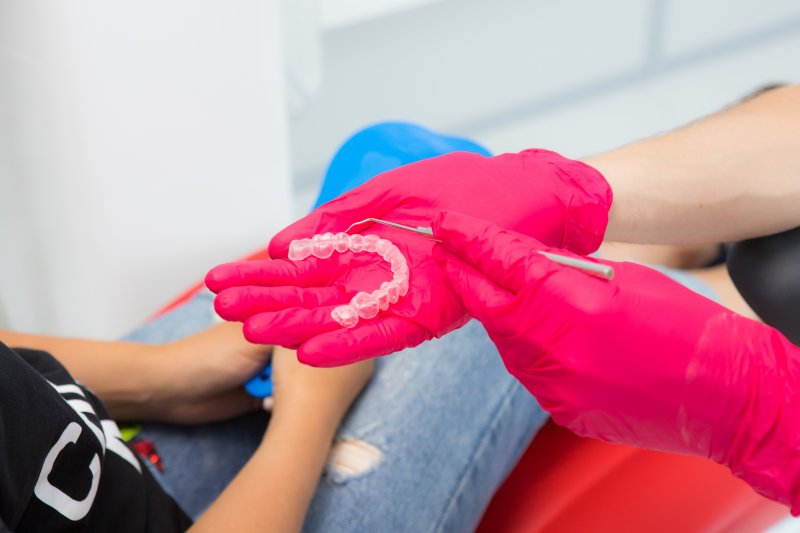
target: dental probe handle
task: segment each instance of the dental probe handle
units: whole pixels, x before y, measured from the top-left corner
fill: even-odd
[[[552,261],[562,265],[578,269],[610,281],[614,276],[614,271],[611,266],[571,257],[561,255],[549,252],[540,251],[538,252]],[[373,222],[389,226],[408,231],[431,238],[433,241],[442,242],[437,239],[433,238],[433,232],[432,228],[423,226],[413,227],[406,225],[374,218],[369,218],[353,223],[347,228],[346,232],[348,232],[354,227],[369,222]]]
[[[611,266],[580,259],[547,252],[539,250],[539,253],[554,262],[562,265],[578,269],[608,280],[612,280],[614,276],[614,271]]]

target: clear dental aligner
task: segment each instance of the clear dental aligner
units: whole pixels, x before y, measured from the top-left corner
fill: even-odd
[[[377,254],[390,264],[393,280],[381,283],[378,289],[368,292],[358,292],[351,300],[349,304],[336,307],[331,313],[332,318],[343,327],[352,328],[358,323],[359,318],[368,319],[375,317],[379,311],[385,310],[408,292],[409,284],[409,270],[406,259],[393,243],[376,235],[349,234],[342,232],[336,234],[330,233],[318,234],[310,238],[293,240],[290,244],[288,254],[289,259],[299,261],[311,256],[323,259],[331,257],[334,252],[344,253],[348,250],[355,253],[368,252]]]

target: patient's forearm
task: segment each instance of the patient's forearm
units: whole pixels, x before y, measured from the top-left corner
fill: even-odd
[[[302,415],[276,412],[271,421],[262,444],[255,454],[215,502],[189,531],[198,532],[202,531],[273,532],[287,533],[301,530],[306,512],[319,480],[339,419],[328,415],[327,411],[318,409]]]
[[[113,416],[123,418],[136,417],[140,412],[140,408],[150,403],[161,388],[158,384],[162,378],[158,354],[159,346],[138,343],[97,341],[56,337],[22,333],[5,330],[0,330],[0,341],[11,347],[28,348],[46,351],[54,357],[76,378],[92,390],[103,402]]]
[[[742,104],[699,121],[677,131],[584,159],[602,173],[612,186],[614,197],[606,238],[615,241],[647,243],[691,243],[732,241],[781,231],[800,225],[800,85],[769,91]]]

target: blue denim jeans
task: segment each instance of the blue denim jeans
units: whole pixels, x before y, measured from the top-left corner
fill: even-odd
[[[546,416],[532,396],[507,373],[495,348],[479,323],[473,322],[443,338],[378,360],[374,378],[347,415],[339,431],[339,437],[359,440],[378,452],[374,465],[356,473],[329,465],[324,472],[306,519],[304,530],[332,532],[379,532],[470,531],[476,526],[494,492],[518,460]],[[248,459],[259,443],[269,417],[265,414],[254,414],[221,423],[187,427],[161,424],[146,424],[141,436],[153,440],[165,466],[163,474],[155,473],[164,487],[190,515],[196,517],[207,508]],[[164,342],[196,332],[214,323],[211,295],[204,292],[182,306],[133,332],[127,339],[148,342]],[[264,483],[281,483],[268,477]]]

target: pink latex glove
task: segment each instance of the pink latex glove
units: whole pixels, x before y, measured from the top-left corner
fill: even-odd
[[[433,240],[381,225],[360,225],[349,233],[376,234],[397,244],[409,262],[411,287],[408,295],[373,319],[360,321],[354,329],[343,329],[330,318],[331,309],[346,302],[359,290],[372,291],[391,277],[382,259],[370,253],[338,254],[322,261],[312,257],[297,263],[285,260],[290,241],[323,233],[345,231],[353,223],[372,217],[413,226],[430,226],[434,215],[444,209],[453,209],[489,219],[547,242],[583,253],[595,250],[603,238],[612,194],[604,178],[593,168],[546,150],[528,150],[521,153],[487,157],[469,153],[453,153],[407,165],[385,173],[322,206],[273,237],[268,250],[273,261],[222,265],[209,271],[205,284],[218,295],[214,306],[224,319],[244,321],[245,336],[253,342],[298,347],[299,359],[314,366],[331,366],[394,352],[444,334],[464,324],[469,317],[444,280],[442,271],[431,259]]]
[[[614,265],[616,275],[611,282],[550,261],[537,252],[542,249],[570,256],[568,251],[551,249],[529,237],[456,213],[444,213],[434,221],[434,234],[443,241],[434,254],[470,313],[483,323],[509,370],[539,401],[556,422],[583,436],[659,450],[705,456],[725,465],[762,494],[791,506],[795,515],[800,509],[800,414],[798,407],[800,348],[792,345],[776,330],[736,314],[682,286],[654,270],[631,263],[598,262]]]

